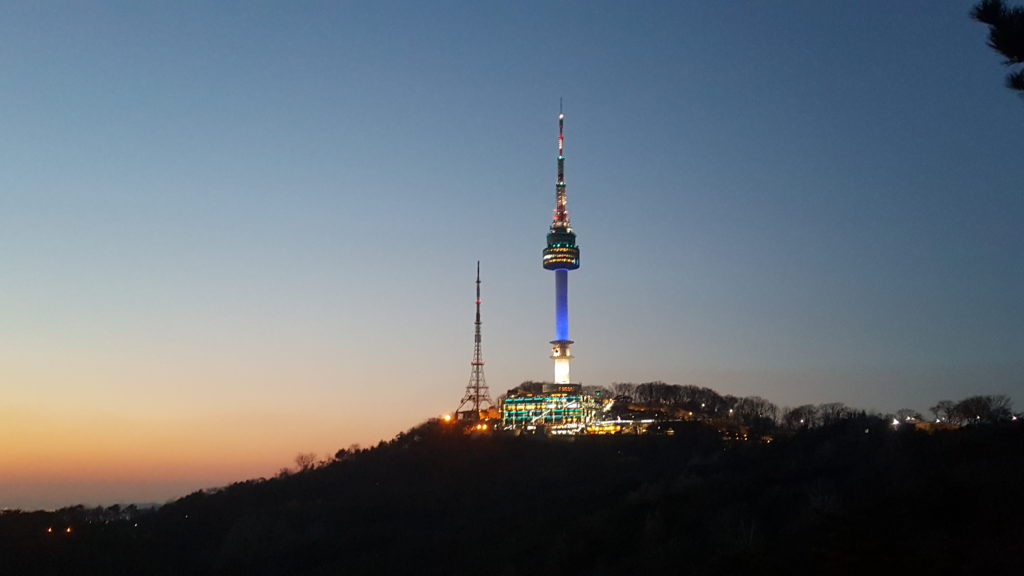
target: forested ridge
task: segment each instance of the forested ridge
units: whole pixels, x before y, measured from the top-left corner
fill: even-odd
[[[372,449],[341,450],[335,459],[271,478],[240,482],[218,490],[198,492],[151,510],[73,507],[53,512],[5,512],[0,518],[0,574],[309,575],[338,574],[630,574],[657,570],[675,574],[853,574],[922,571],[933,574],[1017,574],[1024,565],[1024,428],[1019,421],[931,432],[895,427],[879,417],[859,416],[781,436],[770,443],[725,441],[715,428],[696,422],[680,422],[671,435],[553,438],[535,436],[465,435],[459,427],[430,421]]]

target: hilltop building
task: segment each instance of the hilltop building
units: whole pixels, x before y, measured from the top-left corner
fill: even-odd
[[[508,392],[502,404],[502,426],[506,429],[549,432],[555,434],[576,434],[585,432],[588,425],[596,420],[602,409],[602,403],[592,395],[584,393],[580,384],[557,384],[545,383],[540,391],[518,389]]]

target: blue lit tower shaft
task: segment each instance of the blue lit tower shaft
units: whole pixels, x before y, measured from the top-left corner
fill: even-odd
[[[576,237],[571,227],[568,212],[566,208],[566,191],[564,177],[564,114],[559,113],[558,161],[558,171],[556,185],[556,204],[552,223],[547,238],[547,246],[543,252],[543,268],[555,271],[556,288],[555,301],[555,338],[552,342],[552,357],[554,361],[554,384],[571,383],[569,365],[572,358],[570,348],[573,342],[569,337],[568,312],[568,271],[579,268],[579,249],[576,243]]]

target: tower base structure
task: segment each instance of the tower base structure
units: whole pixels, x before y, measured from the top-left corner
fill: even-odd
[[[570,362],[573,358],[571,354],[570,345],[574,342],[570,340],[556,340],[551,342],[552,346],[552,354],[550,358],[554,361],[554,384],[570,384]]]

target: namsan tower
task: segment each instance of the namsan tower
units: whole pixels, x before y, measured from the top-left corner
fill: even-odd
[[[568,211],[566,207],[566,188],[564,178],[564,114],[560,111],[558,119],[559,123],[556,191],[554,215],[547,238],[547,245],[543,252],[543,268],[555,271],[555,339],[551,342],[552,348],[551,357],[554,361],[554,385],[570,383],[570,362],[572,358],[570,346],[574,342],[569,339],[568,304],[568,271],[578,269],[580,261],[579,249],[576,243],[576,236],[571,227]]]

